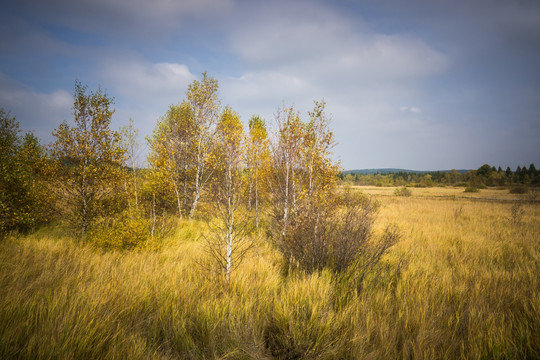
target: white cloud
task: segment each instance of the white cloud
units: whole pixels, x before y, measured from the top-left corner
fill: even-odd
[[[196,78],[190,71],[186,65],[174,63],[152,63],[145,61],[126,60],[116,59],[117,60],[106,61],[102,64],[102,68],[100,72],[100,76],[105,84],[112,87],[117,94],[128,96],[139,101],[143,101],[152,104],[157,103],[161,103],[165,101],[176,102],[180,101],[188,85]]]
[[[415,107],[401,106],[400,109],[402,112],[409,113],[414,113],[418,114],[422,112],[421,108]]]
[[[54,129],[63,121],[72,118],[72,111],[73,99],[71,94],[63,89],[59,89],[48,93],[37,92],[18,82],[11,79],[4,74],[0,73],[0,104],[6,111],[10,111],[17,119],[21,125],[22,131],[32,131],[46,143],[52,140],[50,133]]]
[[[287,4],[266,8],[257,8],[258,12],[250,13],[250,21],[238,24],[231,32],[231,48],[251,70],[264,69],[277,69],[291,73],[308,75],[312,78],[319,79],[335,78],[357,80],[389,80],[416,79],[439,73],[445,70],[448,65],[448,60],[444,54],[432,48],[419,38],[401,34],[378,34],[357,19],[353,22],[347,17],[320,5],[304,3],[304,6],[296,5],[289,9]]]
[[[219,81],[221,98],[224,105],[231,105],[246,122],[251,115],[259,114],[271,122],[277,107],[293,105],[305,118],[314,101],[324,98],[327,102],[328,111],[333,113],[337,139],[341,144],[336,151],[343,154],[344,165],[352,167],[355,162],[355,151],[371,141],[372,134],[377,133],[380,138],[399,135],[403,139],[416,139],[429,136],[434,130],[424,119],[405,116],[405,113],[421,115],[420,107],[409,106],[400,110],[402,103],[418,103],[422,101],[421,81],[442,73],[449,67],[449,61],[445,54],[431,47],[421,39],[411,35],[376,33],[363,21],[353,20],[319,3],[297,3],[273,2],[255,5],[244,3],[246,9],[222,23],[230,25],[220,34],[228,37],[230,49],[239,62],[239,76],[213,74]],[[186,65],[175,63],[153,63],[125,55],[124,59],[109,60],[102,63],[100,76],[107,87],[112,87],[125,101],[119,98],[117,117],[127,118],[132,115],[142,133],[150,134],[158,117],[164,114],[168,106],[184,98],[187,85],[197,78]]]
[[[116,56],[115,58],[103,60],[100,65],[99,76],[101,84],[105,87],[112,90],[111,94],[115,96],[116,101],[113,127],[117,128],[122,125],[127,125],[128,119],[133,118],[134,123],[140,134],[139,142],[145,147],[144,136],[151,134],[159,118],[165,114],[169,106],[181,102],[185,97],[185,93],[189,84],[197,78],[185,64],[166,62],[153,63],[125,53],[123,57]]]
[[[286,64],[323,56],[329,51],[339,49],[339,44],[347,37],[351,30],[347,23],[330,11],[327,11],[316,4],[272,2],[268,2],[263,5],[258,4],[254,7],[249,7],[244,11],[250,15],[245,16],[246,20],[237,24],[232,30],[230,39],[232,48],[249,66],[257,68]],[[334,42],[337,39],[341,39],[338,43]]]
[[[378,33],[359,17],[352,18],[333,9],[328,5],[317,2],[273,3],[248,9],[250,18],[233,28],[230,37],[230,46],[244,66],[245,72],[240,76],[223,80],[223,92],[244,117],[257,113],[271,119],[278,106],[292,104],[305,115],[313,105],[313,100],[326,99],[328,112],[333,113],[333,125],[339,144],[335,151],[341,155],[344,166],[351,167],[358,163],[358,153],[367,154],[372,153],[374,139],[392,139],[399,137],[401,143],[427,139],[438,131],[436,122],[430,122],[418,106],[401,106],[405,103],[424,103],[425,95],[422,83],[442,74],[450,68],[450,59],[442,52],[432,47],[424,40],[411,34],[395,33]],[[413,150],[401,149],[400,153],[412,154]]]
[[[283,104],[304,107],[312,103],[314,91],[314,87],[307,78],[302,77],[277,71],[262,71],[258,72],[249,72],[237,78],[229,77],[220,80],[220,92],[222,96],[224,104],[229,104],[234,107],[237,107],[244,119],[252,115],[257,114],[265,117],[269,120],[273,115],[277,108]]]

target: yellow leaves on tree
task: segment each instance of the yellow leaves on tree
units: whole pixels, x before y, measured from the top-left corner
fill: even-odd
[[[76,227],[81,237],[85,236],[93,220],[106,210],[106,198],[112,195],[121,182],[122,173],[121,168],[124,155],[124,151],[120,143],[121,137],[119,133],[110,130],[111,115],[115,112],[112,108],[113,100],[99,89],[88,94],[86,86],[77,81],[75,85],[74,102],[74,126],[70,127],[65,121],[53,134],[56,139],[52,146],[52,156],[55,162],[55,186],[60,204],[60,210],[68,212],[69,218]]]

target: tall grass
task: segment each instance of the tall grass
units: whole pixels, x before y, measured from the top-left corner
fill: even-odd
[[[176,232],[157,246],[130,252],[103,251],[62,237],[62,231],[46,228],[30,236],[14,238],[0,243],[0,358],[58,358],[187,359],[198,358],[271,359],[474,358],[540,358],[540,207],[536,204],[523,204],[523,216],[519,225],[511,222],[511,204],[473,202],[462,200],[386,196],[380,199],[382,207],[376,224],[381,231],[388,222],[396,223],[402,234],[401,241],[392,248],[381,263],[368,274],[361,287],[352,279],[338,279],[326,271],[310,274],[294,272],[284,277],[280,255],[260,237],[255,240],[257,245],[233,275],[229,288],[198,264],[205,255],[199,237],[205,225],[195,221],[179,221]]]

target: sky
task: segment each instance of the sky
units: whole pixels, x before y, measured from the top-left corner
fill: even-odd
[[[293,106],[306,121],[315,100],[325,100],[337,144],[333,154],[344,169],[383,168],[393,167],[419,170],[476,169],[485,163],[505,167],[540,165],[540,1],[534,0],[408,0],[327,0],[265,0],[92,0],[4,0],[0,14],[0,106],[16,117],[24,131],[33,131],[45,145],[54,140],[50,133],[64,121],[73,122],[73,94],[75,81],[79,80],[93,90],[99,87],[115,99],[114,129],[126,125],[131,117],[139,131],[141,145],[170,106],[183,100],[188,85],[206,72],[218,81],[221,103],[232,107],[245,123],[255,114],[263,117],[271,127],[277,108]]]

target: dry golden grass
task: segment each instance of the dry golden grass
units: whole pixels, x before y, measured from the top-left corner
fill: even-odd
[[[396,223],[402,234],[402,240],[390,250],[383,262],[369,273],[361,288],[352,280],[337,279],[327,272],[308,275],[296,272],[284,277],[279,254],[260,237],[254,250],[234,274],[230,288],[197,264],[205,255],[199,237],[205,225],[196,221],[180,221],[176,232],[156,247],[130,252],[103,252],[63,237],[60,230],[50,227],[29,236],[10,239],[0,243],[0,358],[65,359],[127,358],[132,359],[214,358],[249,359],[356,359],[435,358],[439,359],[480,358],[540,358],[540,205],[524,203],[521,207],[523,214],[517,223],[512,216],[512,202],[478,201],[462,198],[463,189],[412,189],[412,197],[394,197],[392,188],[364,188],[363,192],[373,194],[382,203],[376,227],[382,230],[387,223]],[[508,197],[504,191],[489,190],[490,196]],[[489,194],[486,189],[471,196]]]
[[[407,188],[411,191],[412,196],[427,198],[434,198],[443,200],[448,199],[487,200],[485,201],[524,201],[529,200],[530,194],[511,194],[509,188],[493,188],[481,189],[477,192],[473,193],[466,193],[464,187],[448,187],[411,187]],[[350,186],[351,189],[362,192],[369,195],[384,196],[394,196],[395,190],[401,187],[388,187],[366,186]]]

